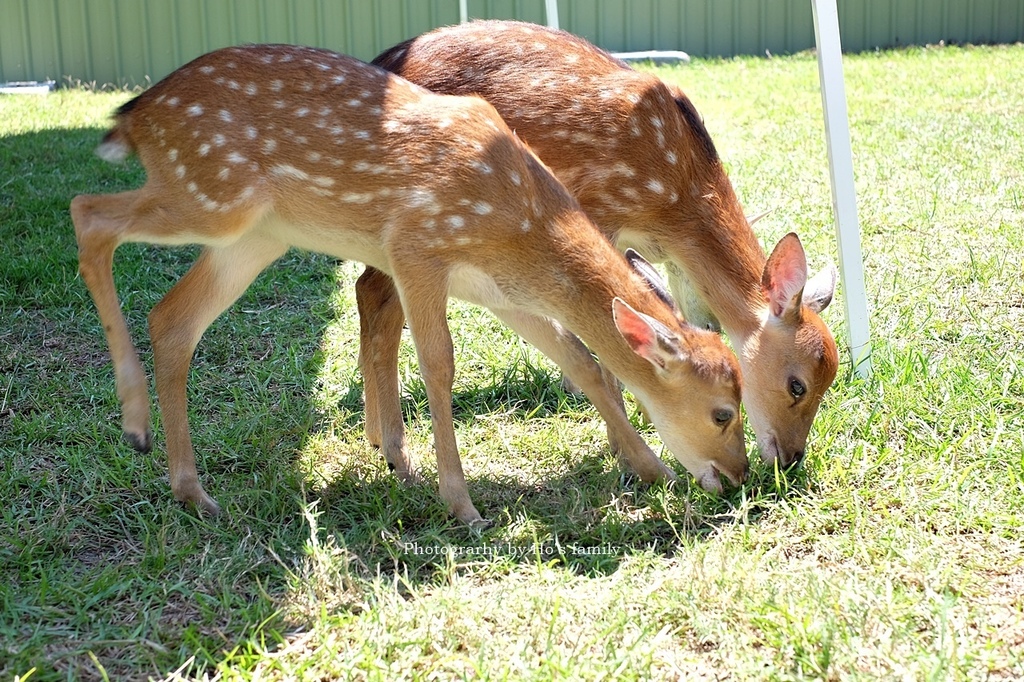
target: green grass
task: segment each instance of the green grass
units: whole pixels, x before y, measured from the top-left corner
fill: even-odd
[[[121,440],[119,410],[98,318],[79,278],[68,201],[79,192],[116,191],[142,182],[139,165],[109,166],[91,155],[111,111],[128,94],[61,91],[44,98],[0,97],[0,674],[2,679],[658,679],[1013,679],[1024,675],[1024,157],[1024,47],[912,49],[846,57],[846,77],[874,348],[874,377],[858,381],[845,363],[818,416],[804,467],[786,477],[756,462],[750,483],[718,499],[691,485],[647,487],[620,472],[605,445],[604,426],[587,402],[561,392],[555,368],[477,309],[453,303],[450,313],[457,351],[456,424],[472,496],[496,526],[478,536],[448,518],[437,497],[424,393],[408,343],[401,364],[410,439],[429,483],[412,489],[397,485],[363,437],[353,285],[359,266],[292,252],[266,272],[207,333],[197,353],[190,382],[191,419],[203,481],[227,512],[212,522],[177,504],[169,494],[158,413],[154,454],[138,455]],[[765,245],[792,229],[803,237],[813,269],[836,258],[816,64],[808,54],[783,58],[704,61],[658,73],[684,86],[704,116],[748,213],[774,209],[757,227]],[[194,259],[195,251],[126,246],[117,252],[116,279],[144,362],[151,362],[144,315]],[[843,338],[842,291],[824,318]]]

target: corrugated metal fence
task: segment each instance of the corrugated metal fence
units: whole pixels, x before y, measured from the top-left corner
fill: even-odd
[[[0,0],[0,81],[51,79],[134,85],[159,78],[195,56],[218,47],[247,42],[288,42],[328,47],[367,60],[390,45],[434,27],[459,21],[459,0],[113,0]],[[560,0],[559,25],[613,51],[656,49],[683,50],[697,56],[799,52],[814,45],[810,0]],[[890,46],[939,42],[1005,43],[1024,40],[1024,0],[838,0],[844,50],[857,51]],[[512,18],[545,23],[544,0],[467,0],[471,18]]]

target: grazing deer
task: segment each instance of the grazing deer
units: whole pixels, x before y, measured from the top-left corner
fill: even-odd
[[[508,128],[493,107],[480,98],[437,95],[374,66],[324,50],[281,45],[223,48],[192,61],[117,110],[115,125],[96,150],[102,158],[116,162],[135,152],[148,173],[143,188],[111,195],[78,195],[71,204],[82,274],[97,307],[111,351],[126,437],[139,451],[151,448],[147,381],[121,311],[112,275],[114,249],[123,242],[204,246],[200,258],[149,314],[157,392],[166,432],[170,482],[174,496],[212,514],[220,509],[199,483],[187,419],[186,382],[192,354],[207,326],[238,297],[260,272],[292,246],[369,264],[392,278],[416,347],[431,412],[441,496],[457,519],[472,525],[483,521],[468,495],[452,422],[453,345],[445,316],[449,295],[486,306],[551,357],[594,398],[612,403],[605,412],[624,421],[580,337],[647,407],[665,443],[707,489],[720,489],[719,473],[738,484],[748,473],[739,409],[740,368],[718,336],[686,324],[604,238],[552,174]],[[407,454],[385,424],[385,457],[403,480],[414,476]],[[647,479],[665,474],[666,467],[633,431],[637,467]]]
[[[690,323],[726,331],[738,353],[744,381],[743,399],[764,460],[788,466],[802,460],[811,426],[823,395],[836,376],[838,356],[834,339],[818,315],[831,301],[838,273],[833,265],[809,280],[804,251],[795,233],[784,236],[767,260],[750,227],[699,114],[682,91],[650,75],[640,73],[582,39],[565,32],[525,23],[506,21],[479,21],[435,30],[388,49],[372,62],[438,93],[480,95],[493,104],[512,129],[545,161],[599,228],[618,248],[634,247],[651,259],[666,263],[672,289]],[[381,273],[368,269],[357,283],[363,343],[386,348],[396,357],[401,320],[391,283]],[[368,390],[367,419],[375,418],[378,409],[395,409]],[[382,305],[391,310],[369,312],[368,308]]]

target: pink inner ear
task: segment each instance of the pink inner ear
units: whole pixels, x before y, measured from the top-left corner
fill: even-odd
[[[653,349],[656,343],[655,332],[648,323],[644,320],[630,307],[616,298],[613,302],[613,316],[617,328],[632,350],[643,358],[651,359]]]
[[[771,255],[766,265],[762,284],[768,297],[768,301],[773,315],[780,317],[789,309],[800,305],[799,297],[806,283],[807,277],[807,268],[805,254],[797,236],[791,233],[781,240]]]

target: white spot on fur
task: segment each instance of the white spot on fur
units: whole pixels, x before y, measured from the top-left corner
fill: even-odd
[[[223,134],[217,133],[212,137],[212,142],[215,146],[220,147],[224,146],[226,143],[226,138]]]
[[[178,149],[170,149],[167,154],[169,161],[173,162],[177,160],[178,156]]]
[[[612,171],[617,174],[622,175],[626,177],[634,177],[636,174],[635,170],[623,162],[619,161],[612,166]]]
[[[229,177],[230,171],[228,167],[223,167],[218,174],[218,179],[225,180]]]
[[[453,229],[457,229],[461,228],[465,226],[465,219],[461,216],[457,215],[453,215],[446,218],[446,223]]]
[[[246,135],[248,139],[253,140],[257,138],[258,134],[258,130],[253,126],[247,126],[246,131]]]
[[[188,115],[195,117],[201,116],[204,111],[203,107],[198,103],[190,106],[187,110]]]
[[[514,170],[509,172],[509,177],[513,184],[520,187],[522,181],[520,174]]]
[[[273,139],[264,139],[262,146],[262,150],[266,153],[272,153],[276,149],[277,145],[277,141]]]
[[[312,178],[313,183],[321,187],[328,187],[333,186],[335,182],[334,178],[323,176],[317,176]]]
[[[297,117],[303,117],[307,116],[310,112],[309,108],[305,107],[299,107],[294,112]]]
[[[199,68],[200,71],[205,74],[209,74],[213,73],[215,69],[213,66],[206,65]]]
[[[436,215],[440,212],[441,208],[437,201],[436,195],[432,191],[425,189],[416,187],[409,190],[406,204],[411,208],[424,208],[430,215]]]
[[[672,151],[668,151],[665,155],[666,161],[672,165],[676,165],[678,161],[677,155]]]
[[[172,97],[167,100],[167,105],[170,107],[176,107],[180,102],[179,98],[177,97]]]
[[[180,179],[184,178],[186,173],[186,169],[184,165],[179,164],[176,168],[175,172],[177,177]]]
[[[317,162],[321,160],[322,156],[320,152],[314,151],[310,151],[306,156],[307,160],[313,162]]]
[[[219,116],[222,121],[228,123],[233,122],[233,117],[231,113],[227,110],[223,109],[219,111]]]
[[[258,88],[255,83],[249,82],[251,83],[247,83],[244,90],[247,95],[251,96],[255,96],[258,92]]]
[[[211,145],[207,143],[202,143],[198,149],[199,155],[203,157],[207,156],[211,148]]]
[[[228,154],[227,159],[230,163],[235,164],[242,164],[248,161],[246,157],[235,151]]]
[[[274,166],[270,170],[271,174],[281,177],[286,177],[303,180],[309,180],[309,174],[289,164],[279,164]]]
[[[665,189],[663,183],[655,179],[649,179],[646,184],[646,187],[656,194],[660,194],[664,193]]]
[[[482,201],[478,201],[473,205],[473,209],[477,214],[482,215],[486,215],[492,213],[493,207],[489,203]]]

